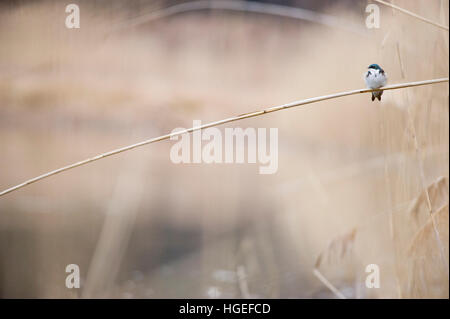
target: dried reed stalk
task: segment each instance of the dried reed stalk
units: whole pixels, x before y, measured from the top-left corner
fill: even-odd
[[[346,299],[346,297],[327,279],[324,276],[319,270],[322,265],[327,262],[330,263],[339,261],[349,256],[353,253],[353,248],[357,231],[357,229],[353,228],[347,233],[332,240],[324,251],[321,252],[317,258],[314,266],[313,273],[318,279],[340,299]]]
[[[448,31],[449,31],[449,27],[435,22],[420,16],[414,13],[409,11],[390,3],[380,0],[374,0],[374,1],[379,3],[390,7],[399,11],[403,13],[411,16],[417,19],[427,23]]]
[[[334,262],[344,258],[351,253],[354,245],[355,239],[357,233],[357,229],[353,228],[347,233],[332,240],[326,249],[320,253],[316,260],[314,268],[319,269],[321,265],[325,262]]]
[[[313,274],[331,291],[340,299],[347,299],[340,291],[325,278],[319,270],[315,268],[313,271]]]
[[[104,153],[60,168],[46,173],[9,188],[0,193],[0,197],[24,187],[31,184],[60,173],[86,164],[142,146],[169,139],[172,137],[194,132],[203,129],[258,116],[299,106],[301,106],[318,102],[352,95],[368,93],[376,91],[383,91],[434,84],[448,82],[450,78],[441,78],[415,82],[403,83],[387,86],[380,89],[360,89],[348,91],[327,95],[306,99],[268,108],[263,110],[247,113],[210,123],[153,138]]]
[[[245,266],[241,265],[237,266],[237,270],[236,271],[239,288],[242,298],[246,299],[250,299],[251,297],[249,290],[246,273]]]

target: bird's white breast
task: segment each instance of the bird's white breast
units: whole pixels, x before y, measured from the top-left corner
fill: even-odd
[[[365,77],[366,86],[371,89],[379,88],[386,85],[387,79],[386,75],[381,73],[380,74],[380,70],[370,69],[365,73],[364,77]]]

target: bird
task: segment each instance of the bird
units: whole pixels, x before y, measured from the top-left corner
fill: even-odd
[[[369,65],[367,73],[365,73],[365,80],[366,86],[370,89],[377,89],[382,87],[386,85],[387,81],[387,75],[383,69],[377,64],[373,64]],[[375,91],[373,92],[372,93],[372,101],[374,101],[376,97],[379,101],[381,101],[381,97],[383,93],[383,91]]]

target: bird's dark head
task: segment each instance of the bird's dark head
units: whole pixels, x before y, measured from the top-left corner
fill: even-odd
[[[377,64],[373,64],[369,65],[368,69],[382,70],[380,66]]]

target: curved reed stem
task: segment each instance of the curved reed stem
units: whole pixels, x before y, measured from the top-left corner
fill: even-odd
[[[203,129],[249,118],[260,116],[265,114],[300,106],[351,95],[360,94],[383,90],[383,91],[434,84],[439,83],[448,82],[450,78],[442,78],[438,79],[429,80],[391,85],[384,87],[381,89],[360,89],[327,95],[306,99],[268,108],[263,110],[247,113],[210,123],[153,138],[107,152],[60,168],[46,173],[9,188],[1,192],[0,193],[0,197],[24,187],[31,184],[60,173],[89,163],[142,146],[169,139],[173,137]]]

